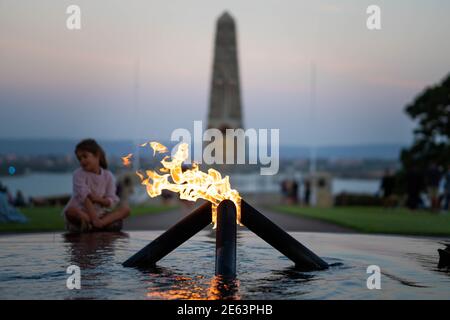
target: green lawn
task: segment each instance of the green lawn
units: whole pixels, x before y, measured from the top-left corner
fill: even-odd
[[[403,208],[393,209],[388,210],[378,207],[338,207],[325,209],[294,206],[278,206],[271,208],[276,211],[308,217],[326,221],[350,228],[360,232],[369,233],[380,233],[393,234],[416,235],[445,236],[450,235],[450,214],[441,214],[424,211],[417,211],[413,212]]]
[[[26,215],[30,222],[24,224],[16,223],[0,223],[0,233],[5,232],[39,232],[62,231],[65,229],[63,217],[61,215],[62,207],[38,207],[34,208],[23,208],[19,210]],[[159,206],[151,205],[153,206],[146,205],[148,206],[140,206],[132,207],[131,216],[136,216],[161,212],[176,208],[173,206]]]

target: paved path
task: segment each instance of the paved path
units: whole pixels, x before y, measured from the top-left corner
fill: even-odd
[[[259,211],[283,229],[287,231],[319,232],[342,233],[354,233],[353,230],[330,223],[304,217],[296,216],[290,214],[274,212],[264,208],[258,208]],[[189,213],[186,209],[184,214],[181,209],[177,209],[171,211],[128,218],[125,222],[124,226],[124,230],[165,230],[169,228]]]
[[[166,230],[177,222],[185,216],[179,208],[175,210],[167,211],[164,212],[145,215],[134,217],[130,217],[124,221],[124,230]]]

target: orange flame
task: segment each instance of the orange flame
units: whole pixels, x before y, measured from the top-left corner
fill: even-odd
[[[167,147],[157,142],[150,142],[150,145],[153,150],[154,150],[154,154],[155,156],[156,152],[161,153],[167,153],[168,151]]]
[[[146,142],[142,144],[139,145],[142,147],[146,147],[144,146],[148,145],[154,150],[154,154],[155,156],[156,152],[160,153],[164,153],[168,152],[168,148],[158,142]]]
[[[123,163],[124,166],[129,166],[131,165],[131,161],[130,160],[132,156],[131,152],[130,154],[126,155],[128,156],[122,157],[121,156]]]
[[[232,200],[236,207],[237,223],[241,225],[240,220],[240,204],[241,198],[237,190],[231,189],[229,180],[229,176],[222,177],[217,170],[210,168],[207,173],[200,171],[198,165],[194,163],[191,169],[182,170],[182,163],[188,158],[188,144],[181,143],[172,158],[170,156],[166,156],[160,161],[164,168],[160,168],[160,173],[169,172],[165,174],[159,174],[152,170],[145,171],[146,177],[141,172],[135,172],[141,178],[141,184],[146,186],[146,191],[150,197],[160,196],[163,190],[169,190],[173,192],[179,193],[181,199],[192,201],[203,199],[212,202],[212,222],[215,229],[217,221],[217,208],[221,201],[226,200]],[[163,153],[169,152],[167,148],[158,142],[150,142],[150,146],[153,148],[154,152]],[[171,178],[172,182],[168,180]]]

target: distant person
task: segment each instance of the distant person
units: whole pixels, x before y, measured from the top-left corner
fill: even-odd
[[[395,185],[395,176],[390,173],[392,172],[388,169],[386,169],[381,181],[380,190],[382,194],[383,202],[383,206],[386,208],[394,207],[395,203],[395,197],[394,193]]]
[[[9,187],[5,187],[5,193],[7,197],[8,203],[12,206],[14,206],[14,198],[8,188]]]
[[[283,179],[280,184],[280,188],[282,196],[285,197],[287,194],[286,179]]]
[[[298,184],[295,180],[291,180],[287,179],[282,181],[281,186],[281,190],[283,198],[283,202],[287,204],[294,204],[298,203]]]
[[[7,189],[7,188],[0,180],[0,193],[5,193],[6,195]]]
[[[123,205],[115,207],[119,200],[116,194],[116,188],[114,176],[107,168],[107,163],[105,153],[95,140],[91,139],[87,139],[80,142],[75,149],[75,153],[81,167],[74,172],[73,177],[73,193],[63,212],[65,219],[66,227],[69,231],[80,232],[95,230],[120,231],[123,219],[129,216],[130,210],[127,205]]]
[[[164,190],[166,189],[162,190],[161,195],[163,205],[170,205],[170,203],[173,197],[173,192],[169,191],[171,190]]]
[[[406,204],[409,209],[414,210],[422,206],[422,201],[420,197],[421,193],[424,188],[424,180],[422,174],[417,167],[413,167],[407,171],[406,177],[407,189],[407,202]]]
[[[290,195],[292,203],[295,204],[299,203],[298,202],[298,184],[296,180],[292,180],[291,185],[291,195]]]
[[[281,191],[283,205],[287,203],[288,193],[288,181],[285,179],[283,179],[280,185]]]
[[[443,197],[444,203],[444,210],[448,211],[449,210],[450,202],[450,163],[447,168],[447,170],[444,176],[444,193]]]
[[[25,223],[29,220],[25,216],[12,205],[9,196],[8,188],[0,182],[0,223],[10,223],[8,222],[17,223]]]
[[[292,181],[288,179],[287,179],[285,183],[286,193],[286,204],[292,204]]]
[[[426,178],[425,178],[427,189],[428,196],[431,204],[431,211],[435,211],[439,210],[440,206],[439,195],[439,186],[441,178],[441,171],[440,171],[438,166],[434,163],[432,163],[426,172]]]
[[[7,186],[3,185],[3,184],[0,180],[0,193],[3,193],[6,197],[8,204],[13,205],[14,205],[14,200]]]
[[[131,178],[127,175],[117,184],[117,196],[118,196],[120,200],[119,202],[119,206],[128,206],[129,204],[129,200],[130,196],[134,193],[133,183]]]
[[[311,183],[309,179],[305,179],[304,182],[304,192],[303,201],[306,206],[308,206],[310,205],[311,191]]]
[[[27,205],[26,202],[25,198],[21,190],[19,190],[16,192],[16,196],[14,200],[14,205],[17,207],[25,207]]]

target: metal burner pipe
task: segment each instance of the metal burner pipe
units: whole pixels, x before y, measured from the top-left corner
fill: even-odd
[[[154,240],[123,263],[123,267],[153,267],[157,262],[211,223],[211,205],[210,201],[205,203]]]
[[[295,263],[297,269],[304,271],[322,270],[328,268],[328,264],[323,260],[287,233],[242,199],[241,202],[241,222],[250,230],[260,237]]]
[[[220,276],[232,278],[236,277],[236,234],[237,230],[236,217],[236,208],[233,202],[229,200],[224,200],[219,205],[217,211],[216,243],[216,249],[215,272],[216,276]]]
[[[246,227],[294,262],[297,269],[304,271],[322,270],[330,267],[327,263],[243,200],[241,200],[241,221]],[[171,252],[191,237],[211,223],[211,203],[207,202],[161,235],[122,264],[126,267],[152,267],[162,258]],[[218,208],[216,242],[216,275],[228,277],[235,277],[236,273],[236,209],[232,201],[227,200],[220,203]]]

